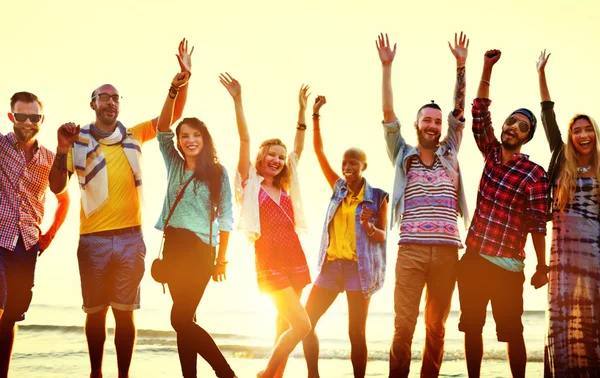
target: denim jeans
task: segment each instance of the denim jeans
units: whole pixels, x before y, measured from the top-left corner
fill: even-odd
[[[396,280],[394,296],[394,334],[390,354],[390,378],[408,377],[412,355],[411,350],[412,340],[419,312],[419,307],[424,286],[427,286],[425,312],[426,337],[421,372],[421,377],[437,377],[442,363],[445,331],[445,323],[450,311],[451,301],[456,281],[456,266],[458,259],[458,250],[457,246],[445,245],[400,244],[396,266]]]

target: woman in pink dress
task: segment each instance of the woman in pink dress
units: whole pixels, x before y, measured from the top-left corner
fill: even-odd
[[[270,294],[278,312],[276,343],[265,370],[259,373],[258,377],[281,377],[288,357],[295,347],[311,330],[310,320],[300,301],[302,289],[310,282],[310,276],[304,253],[296,231],[305,227],[296,171],[299,159],[303,149],[306,125],[305,120],[309,86],[302,86],[299,93],[299,108],[298,121],[293,151],[288,154],[286,146],[278,139],[268,139],[261,144],[254,166],[250,161],[250,138],[243,110],[240,83],[228,74],[222,74],[219,79],[232,97],[234,101],[240,144],[238,171],[236,177],[236,200],[241,207],[239,227],[255,245],[255,255],[257,279],[260,291]]]

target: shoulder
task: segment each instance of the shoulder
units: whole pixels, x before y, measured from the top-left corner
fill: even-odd
[[[140,141],[143,141],[143,137],[146,133],[154,131],[155,127],[152,120],[148,120],[143,122],[142,122],[135,125],[131,127],[127,128],[128,134],[129,132],[132,136],[132,137]]]

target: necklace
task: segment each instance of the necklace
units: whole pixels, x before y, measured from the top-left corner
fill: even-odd
[[[581,174],[586,173],[590,171],[592,167],[590,164],[589,166],[583,167],[577,167],[577,172]]]

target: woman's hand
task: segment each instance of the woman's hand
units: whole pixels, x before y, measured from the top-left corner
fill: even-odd
[[[311,93],[307,93],[310,87],[309,85],[302,85],[299,92],[299,105],[302,110],[305,110],[307,107],[307,100]]]
[[[222,282],[226,280],[226,265],[217,262],[215,266],[212,278],[213,278],[213,281],[218,282]]]
[[[242,92],[240,83],[239,82],[226,72],[225,74],[220,74],[219,77],[220,81],[225,88],[226,88],[229,93],[234,99],[240,97]]]
[[[324,96],[320,96],[320,95],[316,97],[315,102],[313,106],[313,113],[318,115],[321,108],[325,103],[326,105],[326,97]]]
[[[184,37],[180,43],[178,48],[178,52],[176,55],[182,72],[187,72],[191,74],[192,65],[191,56],[194,50],[194,46],[190,49],[192,50],[188,52],[188,42]]]

